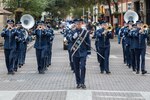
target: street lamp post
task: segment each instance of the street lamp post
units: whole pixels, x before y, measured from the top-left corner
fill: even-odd
[[[15,13],[15,20],[16,22],[20,21],[20,19],[24,10],[25,9],[21,8],[21,0],[18,0],[17,10],[16,8]]]

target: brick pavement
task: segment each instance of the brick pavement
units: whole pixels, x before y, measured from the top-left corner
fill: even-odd
[[[150,100],[149,98],[150,86],[149,88],[150,79],[150,75],[148,74],[143,76],[142,74],[137,75],[134,73],[123,64],[122,53],[121,45],[119,45],[115,42],[112,40],[111,45],[112,43],[111,50],[110,65],[111,75],[109,75],[103,74],[105,75],[100,74],[99,65],[97,62],[96,58],[96,54],[92,51],[91,59],[90,57],[87,62],[87,67],[86,81],[87,89],[81,92],[82,90],[81,91],[77,91],[76,87],[74,74],[71,72],[68,61],[68,52],[63,50],[62,45],[62,43],[63,39],[61,35],[57,34],[54,41],[53,47],[53,51],[52,64],[49,68],[45,75],[39,75],[37,72],[36,60],[35,56],[35,52],[34,48],[32,48],[28,51],[27,55],[26,64],[20,69],[18,71],[14,76],[9,76],[6,74],[6,70],[3,56],[0,56],[0,91],[3,95],[4,90],[5,91],[7,92],[12,91],[12,98],[15,94],[14,100],[65,100],[70,96],[66,95],[71,91],[73,91],[71,95],[76,96],[69,100],[83,100],[82,96],[79,94],[86,93],[84,91],[88,91],[90,92],[92,97],[88,97],[93,99],[94,100]],[[146,64],[147,69],[150,73],[150,66],[149,68],[150,63],[149,61],[150,55],[147,55]],[[0,100],[4,100],[6,99],[1,99],[1,93],[0,95]],[[94,42],[93,40],[92,45],[94,48]],[[77,96],[76,95],[81,98],[76,98]],[[17,96],[15,93],[17,92]]]

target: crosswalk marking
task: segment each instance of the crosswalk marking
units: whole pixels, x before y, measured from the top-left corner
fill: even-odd
[[[90,91],[67,91],[67,95],[66,100],[92,100],[92,92]]]
[[[12,91],[14,92],[8,91],[7,91],[3,92],[5,91],[1,92],[0,90],[0,100],[13,100],[13,98],[19,93],[16,91]]]
[[[16,96],[17,94],[22,93],[26,93],[33,92],[37,93],[48,92],[67,92],[66,99],[67,100],[92,100],[93,95],[95,97],[96,97],[104,99],[110,99],[108,98],[113,99],[137,99],[144,100],[142,99],[149,100],[150,100],[150,92],[133,91],[118,91],[102,90],[18,90],[16,91],[0,91],[0,100],[13,100]],[[131,97],[127,95],[125,95],[126,93],[129,94],[127,93],[134,94],[138,94],[135,96]],[[92,94],[95,92],[98,93],[97,95]],[[104,95],[98,95],[100,93],[104,93]],[[117,94],[115,95],[111,94],[113,93]],[[123,95],[120,95],[121,94]]]

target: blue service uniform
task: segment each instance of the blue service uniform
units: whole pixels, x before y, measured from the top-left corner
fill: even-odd
[[[52,53],[52,47],[54,36],[54,31],[50,28],[48,28],[47,31],[50,36],[47,37],[48,43],[48,50],[47,48],[48,52],[48,60],[47,58],[48,62],[47,60],[47,66],[51,65],[51,61]]]
[[[119,37],[121,38],[119,42],[119,44],[122,39],[122,43],[121,41],[122,44],[123,54],[123,60],[124,64],[125,64],[127,60],[126,53],[126,47],[125,38],[126,40],[124,33],[124,31],[126,27],[122,27],[119,31]]]
[[[67,30],[66,31],[66,36],[65,36],[67,40],[68,45],[67,46],[68,53],[69,55],[69,59],[72,72],[73,70],[74,72],[74,65],[72,61],[71,54],[72,56],[71,48],[73,44],[74,43],[70,40],[73,35],[73,33],[74,31],[70,29],[69,29]]]
[[[96,34],[98,30],[94,32],[95,42],[95,47],[97,52],[99,52],[99,45],[98,42],[99,44],[99,39],[97,35]],[[97,60],[99,64],[100,62],[100,57],[97,53]]]
[[[137,68],[136,61],[137,63],[136,58],[136,54],[135,49],[137,45],[137,42],[135,36],[134,38],[135,35],[138,31],[138,29],[132,29],[129,34],[130,36],[130,40],[131,44],[130,42],[131,55],[131,63],[133,71],[136,71],[136,66]]]
[[[105,59],[101,58],[103,57],[98,57],[100,58],[99,62],[100,60],[100,68],[102,74],[105,70],[107,72],[105,73],[110,73],[109,68],[109,62],[110,48],[110,40],[108,39],[112,38],[112,32],[107,32],[106,35],[102,34],[104,32],[104,28],[102,28],[98,30],[97,29],[96,34],[99,40],[98,42],[99,52],[98,50],[99,54],[101,54]]]
[[[34,47],[36,50],[36,55],[37,59],[38,69],[39,73],[43,73],[45,70],[45,65],[46,67],[45,62],[47,51],[48,46],[47,48],[48,44],[47,46],[47,37],[51,36],[50,35],[44,28],[44,30],[36,29],[37,30],[33,30],[35,31],[31,34],[36,35],[36,40],[34,46]]]
[[[85,82],[86,67],[86,61],[87,55],[91,54],[90,48],[91,42],[90,43],[89,33],[87,33],[87,35],[84,41],[80,46],[79,48],[73,56],[74,69],[76,78],[76,83],[79,84],[84,84]],[[87,31],[88,30],[84,30],[84,32],[83,29],[82,28],[80,29],[76,29],[73,34],[76,34],[77,32],[78,36],[81,34],[82,30],[84,33],[85,36],[85,34]],[[77,38],[75,39],[74,40],[72,36],[71,39],[71,40],[74,44]]]
[[[18,36],[16,30],[17,29],[10,29],[12,30],[4,29],[3,30],[1,34],[2,37],[4,37],[4,46],[5,60],[8,72],[13,72],[14,70],[15,57],[16,53],[16,37]]]
[[[17,56],[18,55],[17,59],[18,57],[18,63],[20,68],[25,62],[25,58],[27,46],[27,38],[29,37],[25,38],[25,29],[21,28],[18,28],[17,31],[18,36],[17,41],[17,54],[18,52]]]
[[[136,69],[138,73],[140,70],[141,67],[141,72],[144,72],[145,70],[145,61],[146,47],[146,39],[148,39],[148,36],[147,31],[145,31],[142,33],[138,32],[140,31],[140,28],[139,28],[135,31],[134,35],[133,33],[132,35],[134,39],[134,43],[133,43],[135,47],[136,62],[136,66],[137,64]]]
[[[131,39],[130,34],[129,36],[130,31],[128,27],[127,26],[124,30],[125,41],[126,49],[125,48],[126,55],[127,65],[130,69],[131,65],[131,48],[130,50],[131,44]]]

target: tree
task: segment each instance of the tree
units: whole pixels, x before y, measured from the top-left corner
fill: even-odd
[[[20,0],[20,2],[17,1],[19,0],[6,0],[5,2],[6,8],[10,10],[10,11],[15,13],[15,11],[18,7],[18,5],[19,5],[21,6],[19,7],[24,9],[23,15],[25,13],[28,13],[36,17],[40,16],[41,14],[48,5],[48,1],[50,0]],[[19,2],[20,4],[18,4]]]

